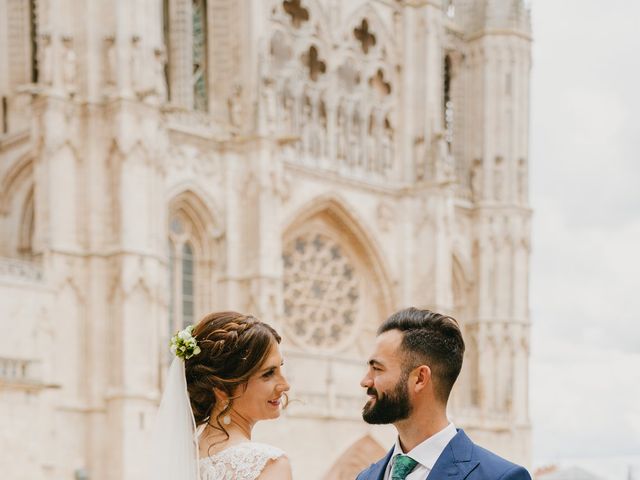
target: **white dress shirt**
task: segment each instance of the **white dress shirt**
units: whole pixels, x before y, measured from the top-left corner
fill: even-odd
[[[399,438],[397,438],[393,453],[385,471],[384,480],[389,480],[391,476],[391,470],[396,456],[404,453],[418,462],[414,469],[406,478],[406,480],[424,480],[430,472],[447,445],[457,433],[455,426],[451,422],[445,428],[427,439],[408,452],[404,452],[400,445]]]

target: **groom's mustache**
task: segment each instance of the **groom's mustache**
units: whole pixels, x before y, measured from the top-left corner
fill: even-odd
[[[366,392],[368,396],[369,395],[373,395],[377,398],[378,398],[378,394],[376,390],[373,388],[368,388]]]

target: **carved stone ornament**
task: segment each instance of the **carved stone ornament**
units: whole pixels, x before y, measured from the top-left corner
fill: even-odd
[[[366,18],[362,20],[361,25],[354,29],[354,36],[359,42],[364,53],[368,54],[370,49],[376,44],[376,38],[374,34],[369,31],[369,25]]]
[[[308,71],[309,77],[314,82],[318,80],[319,76],[326,72],[326,63],[322,60],[320,58],[318,51],[316,47],[312,45],[306,53],[302,55],[302,60],[303,64],[307,67]]]
[[[303,23],[309,20],[309,12],[302,4],[301,0],[284,0],[283,3],[283,7],[286,13],[291,17],[291,21],[292,25],[296,28],[300,28]]]
[[[333,239],[321,233],[308,233],[296,237],[285,245],[283,256],[284,270],[284,320],[287,331],[298,344],[315,348],[329,348],[338,346],[353,333],[356,327],[359,302],[362,296],[360,279],[351,260],[340,245]]]

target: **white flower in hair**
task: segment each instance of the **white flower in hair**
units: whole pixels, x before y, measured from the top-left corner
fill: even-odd
[[[194,327],[191,325],[180,331],[171,338],[170,345],[170,349],[173,354],[186,360],[200,353],[201,350],[192,334]]]

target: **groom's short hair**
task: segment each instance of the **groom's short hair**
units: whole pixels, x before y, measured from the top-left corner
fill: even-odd
[[[403,361],[403,373],[407,373],[411,370],[421,365],[426,365],[430,367],[434,381],[434,389],[436,397],[442,402],[447,403],[452,388],[461,370],[465,346],[461,331],[456,320],[452,317],[427,310],[423,310],[412,307],[393,313],[378,329],[378,335],[391,330],[398,330],[404,335],[400,348],[404,356]]]

